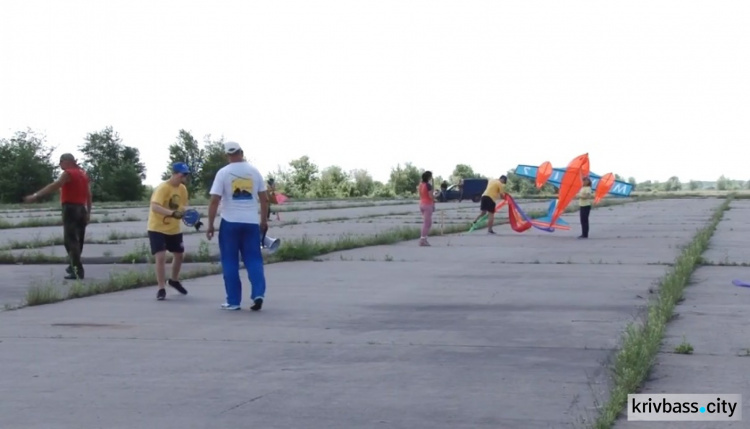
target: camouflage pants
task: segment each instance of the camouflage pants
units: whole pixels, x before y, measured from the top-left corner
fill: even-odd
[[[81,258],[85,236],[87,211],[85,205],[75,204],[63,204],[62,208],[62,212],[64,235],[64,245],[69,258],[71,268],[75,270],[79,277],[83,277],[83,268]]]

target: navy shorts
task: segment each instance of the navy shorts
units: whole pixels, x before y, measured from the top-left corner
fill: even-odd
[[[481,211],[485,211],[491,213],[495,213],[495,211],[496,203],[488,196],[482,196],[480,203],[480,209]]]
[[[183,235],[182,233],[171,235],[153,231],[148,231],[148,235],[150,243],[151,251],[152,255],[162,251],[168,251],[172,253],[184,253]]]

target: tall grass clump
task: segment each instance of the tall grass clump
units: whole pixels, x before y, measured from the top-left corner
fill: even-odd
[[[157,284],[155,272],[150,265],[146,270],[132,270],[110,274],[109,279],[98,281],[73,281],[66,294],[60,292],[61,287],[56,287],[52,284],[32,286],[27,292],[26,301],[26,306],[33,306],[53,303],[69,299],[81,298],[100,294],[116,292],[148,286],[152,286]],[[209,266],[185,271],[181,275],[181,279],[191,279],[221,273],[221,268],[217,266]]]

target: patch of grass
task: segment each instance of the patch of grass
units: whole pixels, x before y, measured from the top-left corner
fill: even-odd
[[[63,245],[64,243],[63,237],[52,237],[44,239],[40,237],[30,240],[7,240],[7,244],[1,247],[0,246],[0,251],[24,249],[31,249],[43,247],[56,246]]]
[[[147,238],[149,234],[141,232],[122,232],[114,229],[109,231],[107,239],[114,242],[118,242],[122,240],[132,239],[139,238]]]
[[[12,223],[0,218],[0,229],[11,229],[32,228],[52,226],[62,226],[62,218],[30,218],[16,223]],[[131,222],[134,221],[140,221],[144,220],[137,216],[130,216],[113,218],[105,217],[98,219],[92,218],[90,224],[101,223]]]
[[[304,223],[312,223],[314,222],[319,223],[340,222],[341,222],[353,219],[352,218],[347,216],[341,216],[337,217],[326,217],[318,218],[317,220],[306,222]],[[282,223],[286,225],[286,222]]]
[[[337,204],[332,201],[327,204],[311,206],[307,205],[273,205],[273,211],[280,213],[313,210],[320,210],[341,209],[367,207],[382,206],[393,206],[409,204],[416,204],[416,200],[412,199],[394,200],[370,201],[363,201],[359,203],[352,203],[345,200],[341,200],[342,203]]]
[[[678,345],[675,349],[675,353],[682,354],[692,354],[694,350],[692,345],[686,341],[686,340],[683,336],[683,340],[682,343]]]
[[[707,248],[711,237],[732,199],[730,196],[716,210],[708,225],[698,232],[678,257],[669,273],[663,278],[659,285],[657,298],[649,302],[647,314],[641,324],[632,323],[627,326],[621,348],[615,357],[613,368],[613,385],[608,399],[599,410],[599,416],[592,426],[596,429],[608,429],[612,427],[626,404],[628,394],[636,393],[639,388],[648,375],[655,361],[668,322],[672,317],[674,307],[681,298],[684,289],[688,283],[694,270],[701,260],[701,256]]]
[[[362,220],[382,217],[411,215],[415,214],[415,210],[408,210],[410,211],[392,212],[381,214],[372,214],[357,216],[347,216],[327,217],[323,217],[302,222],[298,220],[294,220],[282,221],[274,226],[283,226],[300,224],[319,223],[329,223],[342,222],[352,220]],[[361,204],[355,207],[362,207]],[[343,208],[341,207],[332,207],[335,208]],[[377,206],[374,203],[373,206]]]
[[[0,252],[9,250],[32,249],[55,246],[64,246],[64,241],[63,236],[43,238],[39,237],[32,240],[21,241],[19,240],[9,240],[7,245],[0,247]],[[106,239],[85,239],[84,244],[119,244],[124,240],[141,239],[149,238],[147,232],[123,232],[116,230],[110,230]],[[185,235],[205,234],[205,231],[197,231],[189,230],[182,233]],[[21,257],[18,261],[22,261],[25,258]]]
[[[35,249],[44,247],[59,246],[64,245],[64,239],[61,235],[60,237],[55,237],[43,238],[39,237],[31,240],[19,241],[21,240],[9,240],[5,246],[0,247],[0,251],[26,249]],[[105,240],[97,239],[87,239],[83,242],[86,244],[119,244],[119,239],[109,239]]]
[[[0,264],[28,264],[67,263],[67,256],[57,256],[43,253],[37,250],[35,251],[25,252],[15,255],[7,251],[0,251]]]
[[[197,254],[197,255],[199,259],[207,260],[211,257],[210,253],[210,249],[207,241],[201,239],[199,244],[199,248]]]
[[[118,262],[128,264],[151,264],[155,263],[155,256],[151,254],[150,248],[145,242],[141,242],[134,245],[134,250],[121,257]],[[209,245],[207,241],[201,239],[197,251],[193,252],[185,252],[183,255],[183,263],[219,262],[220,258],[219,255],[211,255]],[[173,261],[173,255],[168,252],[165,259],[168,264]]]
[[[677,199],[692,198],[696,199],[719,198],[723,199],[724,198],[745,199],[750,198],[750,190],[746,189],[744,190],[696,190],[692,191],[688,190],[682,191],[648,191],[642,192],[637,190],[631,193],[631,196],[638,198],[644,198],[649,197],[663,199]]]
[[[705,266],[737,266],[746,267],[750,266],[750,262],[730,262],[727,257],[724,261],[715,262],[707,260],[701,257],[699,264]]]
[[[20,265],[53,264],[68,263],[68,256],[57,256],[52,254],[44,253],[38,250],[32,250],[32,251],[15,254],[5,251],[0,251],[0,265],[9,265],[13,264]],[[101,264],[124,263],[131,264],[154,263],[154,258],[150,253],[150,249],[145,242],[139,242],[134,245],[134,249],[126,254],[114,260],[108,258],[112,258],[113,254],[111,250],[107,250],[102,253],[102,257],[107,259],[84,257],[83,264]],[[209,255],[207,249],[204,250],[199,244],[198,252],[185,252],[184,263],[209,262],[214,262],[219,259],[217,255]],[[172,260],[172,255],[168,254],[166,259],[169,264]]]
[[[26,302],[28,306],[40,305],[53,303],[61,301],[65,299],[64,297],[54,285],[50,284],[34,284],[28,289],[26,297]]]
[[[100,281],[77,281],[73,282],[66,293],[62,293],[52,285],[47,285],[29,289],[26,299],[26,306],[43,305],[66,300],[138,288],[148,286],[153,286],[157,284],[154,268],[150,267],[146,270],[132,270],[111,274],[108,279]],[[192,279],[221,273],[221,268],[217,266],[206,267],[187,270],[181,273],[181,279]]]
[[[128,263],[139,263],[145,260],[147,261],[155,259],[151,255],[150,249],[145,242],[140,242],[135,244],[134,250],[122,256],[121,262]]]
[[[362,235],[346,234],[341,236],[337,239],[328,241],[323,241],[312,239],[306,236],[298,239],[288,240],[279,248],[277,252],[268,258],[269,262],[275,262],[301,260],[310,260],[318,256],[333,252],[363,247],[390,244],[415,238],[415,228],[400,227],[372,235]],[[466,229],[465,226],[462,231]]]

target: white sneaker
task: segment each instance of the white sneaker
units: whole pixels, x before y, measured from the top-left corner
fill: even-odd
[[[231,305],[227,303],[223,303],[221,306],[221,309],[226,310],[240,310],[241,308],[240,306],[236,305]]]

